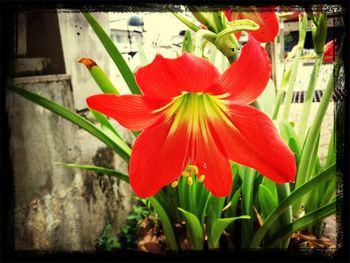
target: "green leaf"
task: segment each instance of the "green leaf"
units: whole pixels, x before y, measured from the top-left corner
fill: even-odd
[[[304,12],[303,16],[299,15],[299,35],[298,46],[296,54],[293,63],[289,79],[287,92],[285,98],[284,102],[284,106],[283,119],[288,120],[289,118],[290,109],[292,101],[294,86],[296,81],[296,77],[298,70],[298,68],[304,46],[306,33],[307,17],[307,16]]]
[[[219,197],[211,196],[208,203],[208,207],[210,207],[207,212],[207,226],[209,229],[211,225],[216,219],[221,217],[223,206],[224,208],[225,198],[221,197]]]
[[[260,244],[266,233],[283,212],[289,209],[290,205],[312,190],[313,188],[318,186],[330,178],[335,172],[335,164],[334,164],[328,168],[321,173],[310,180],[295,190],[286,198],[281,202],[277,208],[275,208],[264,222],[264,223],[258,230],[255,234],[249,247],[257,249]]]
[[[187,233],[192,245],[194,250],[203,250],[203,245],[204,239],[203,230],[199,220],[195,215],[179,207],[178,206],[178,210],[179,210],[185,215]]]
[[[96,19],[88,12],[83,12],[83,14],[86,19],[95,32],[98,37],[108,53],[114,62],[118,69],[128,86],[132,94],[142,94],[135,80],[134,76],[132,72],[119,51],[109,36],[100,25]]]
[[[129,183],[129,176],[126,174],[119,171],[107,168],[90,165],[79,164],[67,163],[57,163],[58,165],[62,165],[69,168],[76,168],[86,170],[94,171],[94,172],[115,177]]]
[[[230,201],[231,204],[229,209],[227,213],[228,217],[235,217],[237,213],[237,211],[239,200],[240,195],[242,190],[241,185],[235,192],[232,197]]]
[[[164,209],[156,198],[152,197],[147,199],[151,202],[151,204],[158,214],[161,221],[164,233],[166,237],[166,240],[169,246],[170,250],[174,250],[176,251],[178,250],[178,246],[173,227],[172,226],[171,222],[167,214]]]
[[[211,44],[209,44],[210,46],[210,52],[209,61],[213,64],[215,65],[215,63],[217,56],[217,49],[215,45]]]
[[[302,217],[296,220],[292,223],[285,227],[282,231],[278,233],[272,238],[271,239],[272,241],[265,247],[273,247],[277,244],[290,236],[294,233],[305,228],[305,227],[309,225],[317,222],[323,219],[336,213],[337,209],[336,208],[336,202],[342,200],[342,197],[340,200],[336,200],[329,204],[325,206],[319,208],[310,213],[309,213]]]
[[[22,88],[18,87],[14,85],[8,84],[8,88],[12,91],[33,102],[68,120],[77,125],[81,128],[85,130],[100,140],[122,157],[124,160],[129,161],[131,152],[131,150],[127,144],[123,140],[119,139],[114,141],[102,131],[98,128],[92,123],[75,113],[60,105],[46,98],[41,96]]]
[[[325,163],[325,167],[327,167],[331,164],[335,162],[336,162],[336,151],[335,134],[335,127],[333,127],[329,143],[328,147],[327,158]]]
[[[276,206],[277,208],[278,203],[276,199],[272,194],[268,188],[262,184],[260,184],[259,191],[259,198],[261,210],[262,211],[261,214],[263,219],[267,217]]]
[[[275,88],[274,83],[271,78],[269,80],[266,87],[263,92],[259,97],[258,99],[262,110],[265,114],[271,117],[274,103],[275,99]]]
[[[251,217],[247,215],[242,215],[244,216],[225,218],[220,218],[216,219],[213,223],[210,231],[208,234],[208,244],[209,248],[213,249],[214,248],[219,248],[219,240],[222,234],[227,227],[233,222],[240,219],[250,219]]]
[[[168,8],[176,18],[177,18],[189,28],[195,32],[198,32],[196,31],[200,30],[200,28],[186,18],[185,17],[182,13],[176,12],[169,7]]]
[[[186,52],[188,53],[192,53],[194,49],[194,47],[192,41],[191,34],[190,30],[186,30],[185,33],[182,45],[182,53]]]
[[[89,58],[83,58],[78,61],[83,64],[84,64],[99,87],[102,92],[106,94],[111,94],[120,95],[116,88],[114,86],[111,82],[108,77],[105,73],[96,63],[96,62]],[[98,112],[91,109],[90,108],[90,112],[101,125],[101,130],[102,130],[109,135],[113,137],[116,136],[120,138],[118,139],[123,139],[120,135],[110,123],[106,116]],[[112,132],[113,134],[109,133]]]
[[[290,140],[290,138],[293,138],[296,143],[297,141],[297,146],[296,152],[300,152],[300,143],[297,135],[293,127],[290,122],[287,121],[283,119],[279,121],[279,128],[281,136],[286,143],[288,144]]]
[[[252,168],[248,168],[248,174],[242,178],[243,183],[242,184],[242,213],[248,215],[252,214],[253,204],[254,184],[256,171]],[[252,221],[243,221],[242,224],[242,245],[243,247],[247,247],[253,236],[253,225]]]
[[[296,164],[297,168],[300,161],[301,153],[300,151],[298,142],[294,139],[296,138],[290,137],[288,144],[289,148],[292,150],[296,157]]]
[[[106,74],[96,63],[96,62],[89,58],[81,58],[78,62],[84,64],[95,81],[103,93],[110,94],[121,95],[118,91],[114,86]]]
[[[119,139],[114,137],[116,136],[120,139],[123,140],[121,136],[120,135],[111,124],[106,116],[96,111],[92,110],[90,110],[91,113],[95,118],[101,125],[101,130],[114,140],[114,141]]]

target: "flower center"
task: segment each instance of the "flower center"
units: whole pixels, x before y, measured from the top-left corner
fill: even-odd
[[[201,92],[191,93],[183,92],[183,94],[172,99],[172,101],[157,111],[164,111],[168,120],[173,118],[173,122],[170,130],[170,134],[174,133],[181,123],[186,122],[188,134],[199,134],[206,136],[207,124],[208,119],[211,121],[219,119],[231,124],[227,116],[228,109],[226,99],[230,94],[214,95]]]

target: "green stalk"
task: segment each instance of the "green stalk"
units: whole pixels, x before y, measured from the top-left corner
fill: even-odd
[[[83,14],[86,19],[95,32],[97,36],[114,62],[128,86],[130,90],[133,94],[142,94],[135,80],[134,76],[132,72],[119,51],[109,36],[100,25],[96,19],[88,12],[83,12]]]
[[[306,35],[307,20],[307,16],[305,13],[300,20],[299,18],[299,37],[298,46],[295,58],[293,64],[291,74],[289,79],[287,92],[285,100],[285,105],[283,115],[283,119],[288,120],[291,106],[294,87],[295,82],[299,64],[302,53],[304,46]]]
[[[338,77],[340,65],[340,55],[339,55],[334,67],[335,67],[335,73],[332,72],[330,78],[328,82],[314,120],[310,128],[309,133],[305,141],[304,148],[301,157],[296,178],[296,182],[295,187],[296,189],[308,181],[311,174],[311,166],[310,157],[315,146],[315,142],[320,131],[320,128],[328,107],[334,88],[334,79]],[[293,205],[293,212],[294,216],[298,216],[302,204],[302,200],[300,199]]]
[[[200,30],[200,28],[183,16],[181,13],[175,12],[169,7],[168,8],[176,18],[177,18],[188,27],[195,32],[198,32],[196,31]]]
[[[276,103],[275,103],[272,116],[272,120],[278,119],[277,118],[280,108],[285,92],[283,89],[279,89],[277,95],[276,99]]]
[[[242,214],[249,215],[253,214],[252,213],[253,201],[253,192],[255,176],[256,171],[255,170],[251,168],[246,168],[250,170],[244,178],[242,185]],[[250,242],[253,235],[253,227],[252,220],[248,220],[250,221],[242,221],[242,246],[244,247],[248,247],[249,243]]]
[[[203,41],[202,43],[203,37],[212,43],[215,42],[216,36],[216,34],[208,30],[199,30],[196,32],[195,41],[195,45],[194,54],[197,56],[202,57],[203,49]]]
[[[291,68],[290,66],[287,70],[286,63],[284,63],[284,68],[281,83],[280,82],[280,87],[278,90],[276,98],[276,102],[275,102],[273,110],[272,117],[273,120],[277,119],[281,104],[282,104],[284,93],[285,95],[285,89],[289,82],[291,72]]]
[[[290,187],[289,183],[284,183],[286,184],[276,184],[276,186],[278,194],[278,198],[279,200],[283,200],[287,198],[290,194]],[[280,222],[281,222],[280,226],[284,227],[292,222],[292,208],[290,205],[286,212],[283,213],[280,217]],[[281,245],[281,248],[288,248],[289,243],[290,239],[289,238],[285,240],[284,240]]]
[[[256,249],[258,248],[266,233],[283,212],[290,207],[290,205],[297,201],[303,196],[313,189],[313,188],[318,186],[330,178],[335,173],[336,165],[334,164],[325,170],[317,176],[316,176],[295,190],[285,199],[280,203],[278,207],[274,209],[271,213],[266,219],[263,225],[259,228],[251,242],[249,247]]]
[[[312,73],[308,86],[305,98],[303,105],[301,116],[301,118],[299,122],[298,137],[300,142],[303,142],[304,140],[307,126],[311,107],[314,93],[317,82],[318,77],[323,58],[323,54],[319,55],[317,55],[314,65]]]
[[[175,235],[173,227],[169,218],[166,212],[159,202],[155,197],[152,197],[148,199],[153,207],[157,212],[159,216],[162,223],[163,230],[166,237],[166,242],[168,243],[170,250],[174,250],[177,251],[178,249],[178,244]]]

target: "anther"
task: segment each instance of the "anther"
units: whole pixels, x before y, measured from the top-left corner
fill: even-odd
[[[198,178],[198,182],[202,183],[204,181],[205,177],[205,175],[203,174]]]
[[[187,183],[190,187],[193,183],[193,181],[192,177],[188,177],[187,179]]]
[[[184,171],[183,173],[182,171],[182,176],[187,177],[191,174],[190,173],[186,171]]]
[[[198,167],[195,165],[189,165],[188,167],[190,172],[192,172],[197,175],[199,172]]]
[[[171,184],[171,187],[175,188],[176,186],[177,188],[178,182],[176,179],[175,182],[174,180]]]

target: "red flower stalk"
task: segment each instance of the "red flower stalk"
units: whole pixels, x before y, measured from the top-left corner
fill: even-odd
[[[334,44],[334,40],[332,40],[327,43],[326,44],[324,47],[324,52],[323,61],[326,62],[333,62],[335,61],[335,57],[334,50],[335,49]]]
[[[250,32],[254,38],[260,42],[269,42],[274,41],[275,37],[279,34],[279,23],[276,14],[272,11],[265,9],[258,10],[255,8],[242,12],[235,12],[231,10],[224,10],[226,18],[230,21],[241,19],[249,19],[257,23],[261,27],[257,30]],[[240,32],[239,32],[235,34],[238,39],[240,36]]]
[[[254,168],[275,182],[282,183],[294,180],[296,168],[294,155],[281,139],[271,120],[263,113],[249,105],[262,93],[268,82],[271,68],[269,58],[264,50],[254,38],[249,37],[249,42],[243,47],[240,57],[221,76],[216,68],[206,60],[186,53],[175,59],[167,59],[158,54],[151,64],[138,69],[135,76],[143,95],[128,95],[118,96],[110,94],[93,95],[87,99],[88,106],[115,119],[129,130],[143,130],[136,140],[132,150],[129,169],[130,183],[136,194],[141,197],[149,197],[155,194],[164,186],[175,182],[181,176],[194,172],[214,196],[226,196],[230,194],[232,185],[232,175],[229,160]]]

